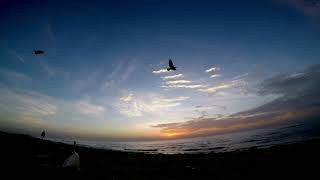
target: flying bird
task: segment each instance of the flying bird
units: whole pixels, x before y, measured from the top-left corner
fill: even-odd
[[[37,55],[45,54],[44,53],[44,51],[42,50],[34,50],[34,54]]]
[[[167,68],[167,71],[174,70],[176,70],[176,68],[173,64],[172,60],[170,58],[169,60],[169,68]]]

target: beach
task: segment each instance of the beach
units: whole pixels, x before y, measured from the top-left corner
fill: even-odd
[[[68,176],[86,179],[93,178],[116,179],[234,179],[239,178],[252,179],[299,178],[308,179],[312,177],[316,177],[318,168],[317,164],[320,159],[320,139],[315,139],[287,145],[278,145],[264,149],[252,148],[245,150],[221,153],[183,154],[149,154],[133,152],[125,152],[101,149],[86,147],[76,146],[75,151],[80,155],[80,169],[76,170],[66,169],[61,168],[61,165],[65,159],[73,153],[74,149],[73,145],[71,145],[43,140],[24,135],[1,133],[0,138],[3,145],[1,148],[2,169],[4,173],[13,176],[22,176],[25,178],[62,178]]]

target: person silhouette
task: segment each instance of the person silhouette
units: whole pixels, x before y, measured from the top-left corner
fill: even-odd
[[[46,134],[44,130],[43,130],[41,134],[42,139],[44,139],[44,138]]]

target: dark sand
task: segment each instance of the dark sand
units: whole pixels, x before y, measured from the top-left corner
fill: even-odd
[[[66,176],[74,176],[75,178],[92,179],[151,179],[240,179],[318,179],[320,171],[320,139],[312,140],[296,144],[277,146],[265,149],[252,149],[241,151],[222,153],[198,154],[185,154],[167,155],[157,154],[153,155],[140,153],[130,153],[105,150],[83,147],[76,147],[81,162],[80,171],[71,171],[58,168],[58,166],[62,164],[63,160],[73,152],[73,146],[34,138],[24,135],[17,135],[4,133],[0,133],[1,147],[1,177],[6,175],[23,177],[23,179],[35,178],[48,179],[54,178],[59,179]]]

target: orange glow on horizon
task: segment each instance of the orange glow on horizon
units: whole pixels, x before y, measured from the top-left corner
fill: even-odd
[[[171,132],[173,133],[164,133],[165,136],[169,137],[173,137],[178,135],[178,133],[177,133]]]

